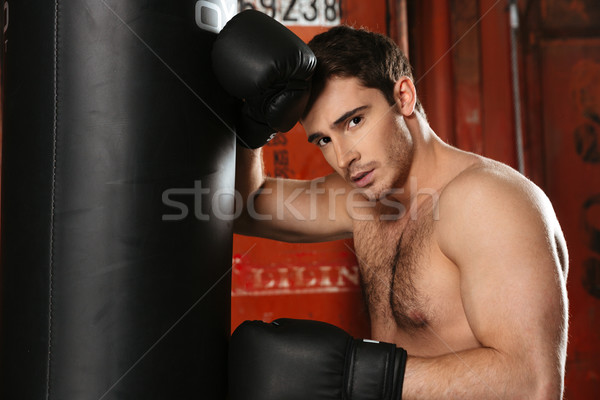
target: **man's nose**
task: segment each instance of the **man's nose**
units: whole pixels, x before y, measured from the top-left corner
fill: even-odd
[[[354,144],[351,142],[342,138],[334,142],[334,149],[335,149],[338,167],[341,169],[345,169],[354,161],[359,159],[360,157],[358,152],[355,148]]]

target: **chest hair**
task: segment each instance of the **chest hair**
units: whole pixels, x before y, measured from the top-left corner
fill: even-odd
[[[425,255],[433,228],[433,216],[428,212],[418,216],[395,221],[362,221],[357,223],[355,231],[355,247],[360,268],[362,289],[369,313],[384,318],[392,318],[399,328],[409,331],[425,328],[427,320],[425,320],[427,299],[417,289],[416,283],[420,277],[420,268],[427,259]]]

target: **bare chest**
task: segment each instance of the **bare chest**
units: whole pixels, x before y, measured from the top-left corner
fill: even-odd
[[[473,348],[477,343],[466,318],[460,294],[460,277],[457,267],[440,252],[435,239],[435,221],[432,214],[426,213],[406,221],[356,221],[354,229],[355,249],[360,268],[362,289],[371,321],[372,339],[397,343],[414,355],[432,356],[446,353],[448,344],[455,349]]]
[[[431,270],[431,259],[433,222],[426,215],[413,220],[395,221],[381,221],[377,220],[356,222],[354,235],[355,241],[355,248],[359,262],[363,292],[372,322],[382,321],[393,322],[399,328],[407,331],[422,328],[431,319],[432,307],[432,296],[424,282]]]

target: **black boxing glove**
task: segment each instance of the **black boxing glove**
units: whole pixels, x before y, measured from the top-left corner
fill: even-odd
[[[259,321],[246,321],[237,328],[231,338],[229,354],[229,395],[232,400],[401,400],[407,353],[393,344],[354,339],[343,330],[327,323],[307,320],[279,319],[270,324]]]
[[[311,77],[316,66],[316,58],[308,46],[290,30],[272,18],[258,11],[246,10],[233,17],[220,32],[213,45],[212,54],[213,71],[222,87],[231,95],[244,101],[240,115],[236,124],[240,144],[250,148],[260,147],[273,137],[276,132],[288,132],[300,118],[308,101]]]

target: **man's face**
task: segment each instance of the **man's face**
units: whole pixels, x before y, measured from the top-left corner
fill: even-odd
[[[328,163],[348,182],[354,187],[366,189],[368,196],[378,198],[387,190],[401,186],[406,182],[412,161],[414,150],[413,141],[396,106],[390,106],[380,90],[363,87],[357,78],[345,78],[335,77],[328,80],[322,93],[316,100],[308,114],[301,122],[307,134],[308,140],[319,147]]]

